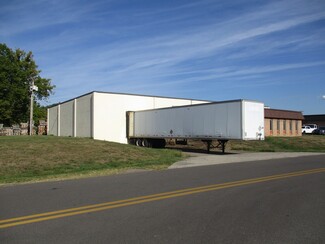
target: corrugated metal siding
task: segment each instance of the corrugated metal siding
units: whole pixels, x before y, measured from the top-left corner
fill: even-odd
[[[77,104],[76,107],[76,136],[79,137],[92,137],[92,98],[93,94],[90,94],[90,95],[82,97],[76,99]]]
[[[49,118],[48,125],[48,135],[53,135],[57,136],[58,134],[58,106],[54,107],[52,107],[48,109],[48,114]]]
[[[60,136],[73,136],[73,121],[74,123],[73,113],[74,101],[72,101],[61,105],[60,112],[61,114],[59,124],[60,122]]]

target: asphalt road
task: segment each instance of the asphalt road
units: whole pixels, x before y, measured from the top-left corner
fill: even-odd
[[[325,243],[325,155],[313,156],[253,162],[236,163],[158,171],[143,172],[85,179],[0,187],[0,243]]]

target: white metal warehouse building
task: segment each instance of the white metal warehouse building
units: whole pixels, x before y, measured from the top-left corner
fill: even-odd
[[[48,122],[47,135],[79,137],[90,137],[94,139],[110,141],[121,143],[127,143],[126,130],[126,111],[133,111],[177,106],[190,105],[205,103],[210,101],[165,97],[140,95],[119,93],[101,92],[94,91],[81,96],[53,106],[48,109]]]

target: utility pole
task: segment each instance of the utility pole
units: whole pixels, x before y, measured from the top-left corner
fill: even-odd
[[[34,78],[31,78],[30,91],[30,112],[29,129],[29,135],[32,136],[33,128],[33,110],[34,96],[33,92],[34,88],[33,90],[34,84]]]
[[[33,128],[34,124],[33,119],[33,113],[34,97],[34,91],[38,91],[38,87],[34,85],[34,79],[32,76],[31,80],[30,89],[30,111],[29,128],[29,135],[32,136],[33,132]]]

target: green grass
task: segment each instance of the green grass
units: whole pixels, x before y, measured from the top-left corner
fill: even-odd
[[[229,149],[234,150],[244,151],[265,152],[325,152],[325,136],[313,135],[305,135],[301,137],[268,137],[263,141],[230,141],[228,145],[227,145]]]
[[[247,141],[231,140],[227,143],[226,148],[226,152],[233,151],[238,151],[261,152],[321,152],[325,153],[325,136],[315,135],[306,135],[299,137],[266,137],[266,139],[262,141]],[[201,141],[197,140],[189,140],[187,146],[180,145],[168,146],[172,148],[182,149],[186,148],[188,150],[203,152],[206,150],[206,144]],[[215,152],[220,152],[220,148],[216,148],[211,150]],[[218,144],[215,141],[213,144],[214,145]]]
[[[84,138],[77,138],[46,136],[18,136],[16,137],[0,137],[0,184],[9,183],[35,181],[49,179],[62,179],[89,176],[93,176],[117,173],[131,169],[163,169],[184,157],[180,151],[164,149],[155,149],[141,148],[133,146]],[[308,135],[300,137],[268,137],[263,141],[231,141],[227,144],[226,151],[233,150],[241,151],[262,152],[325,152],[325,136]],[[189,145],[185,148],[201,149],[205,149],[205,144],[199,141],[190,141]],[[213,149],[217,151],[220,149]]]
[[[0,183],[24,182],[31,181],[58,178],[77,177],[87,175],[109,174],[132,169],[162,169],[181,159],[183,157],[181,152],[173,150],[139,148],[134,146],[82,138],[57,137],[49,136],[18,136],[16,137],[0,137],[0,150],[1,154],[0,161]]]

